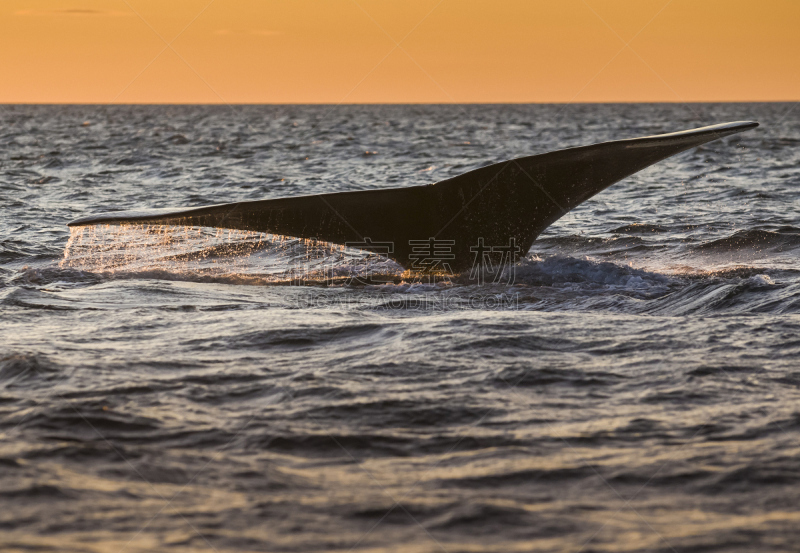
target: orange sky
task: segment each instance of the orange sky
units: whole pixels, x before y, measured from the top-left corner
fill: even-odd
[[[144,103],[579,102],[616,101],[745,101],[800,100],[800,0],[201,0],[1,0],[0,5],[0,103]]]

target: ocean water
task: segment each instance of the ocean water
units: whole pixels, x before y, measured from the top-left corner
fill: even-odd
[[[2,551],[138,552],[143,551],[442,551],[447,553],[495,551],[796,551],[800,528],[800,110],[796,104],[327,106],[0,106],[0,524]],[[606,140],[653,134],[736,120],[758,120],[762,127],[688,151],[627,178],[576,209],[546,231],[503,281],[480,286],[460,277],[422,284],[391,262],[340,247],[263,234],[158,226],[66,228],[68,220],[95,212],[146,207],[187,206],[314,193],[425,184],[505,159]],[[363,284],[360,275],[385,274],[385,284]]]

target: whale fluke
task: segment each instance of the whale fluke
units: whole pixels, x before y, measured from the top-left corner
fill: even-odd
[[[476,258],[487,254],[515,261],[526,253],[538,235],[570,210],[616,182],[666,158],[716,139],[757,127],[758,122],[734,122],[660,135],[613,141],[513,159],[480,168],[434,184],[410,187],[335,193],[232,203],[193,208],[111,212],[75,219],[68,226],[145,223],[170,225],[216,227],[271,233],[346,245],[386,255],[408,269],[464,271],[472,266]]]

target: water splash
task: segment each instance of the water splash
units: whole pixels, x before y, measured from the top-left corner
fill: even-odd
[[[156,273],[161,278],[167,277],[183,280],[211,280],[235,283],[264,284],[348,282],[381,275],[386,279],[398,278],[404,270],[393,261],[370,253],[320,241],[248,231],[181,226],[143,224],[139,225],[98,225],[72,228],[59,267],[116,276],[145,276]]]

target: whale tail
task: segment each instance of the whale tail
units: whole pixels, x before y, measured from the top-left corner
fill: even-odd
[[[152,224],[217,227],[270,233],[342,244],[386,255],[408,269],[424,271],[462,272],[484,255],[490,255],[500,262],[513,261],[525,255],[538,235],[570,210],[616,182],[666,158],[714,140],[757,127],[757,122],[734,122],[660,135],[613,141],[513,159],[491,165],[430,185],[239,202],[194,208],[111,212],[80,218],[68,223],[70,227],[97,224]]]

